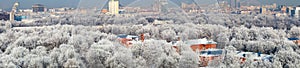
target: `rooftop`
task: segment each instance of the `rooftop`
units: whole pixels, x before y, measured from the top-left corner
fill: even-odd
[[[235,56],[242,57],[250,59],[258,59],[265,60],[269,60],[274,56],[271,55],[258,53],[252,52],[245,52],[237,51],[237,55]]]
[[[36,4],[32,5],[32,7],[44,7],[44,5],[40,4]]]
[[[117,38],[130,38],[128,39],[138,38],[140,36],[129,35],[125,34],[121,34],[117,36],[119,37]]]
[[[223,51],[222,49],[206,49],[208,50],[204,50],[200,51],[200,56],[218,56],[222,55]]]
[[[288,38],[288,40],[300,40],[299,38]]]
[[[203,39],[201,39],[189,40],[184,43],[188,45],[201,44],[217,44],[217,42],[215,42],[212,40],[208,40],[205,38]]]

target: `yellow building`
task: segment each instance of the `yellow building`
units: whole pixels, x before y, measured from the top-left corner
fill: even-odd
[[[119,14],[119,0],[110,0],[109,3],[109,13],[112,14]]]

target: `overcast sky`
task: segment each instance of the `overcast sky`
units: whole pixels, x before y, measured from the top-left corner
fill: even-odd
[[[78,7],[78,5],[84,6],[88,6],[101,5],[105,4],[105,1],[107,0],[81,0],[83,1],[77,0],[0,0],[0,8],[5,9],[9,9],[11,8],[13,3],[17,1],[20,2],[20,8],[32,8],[30,7],[34,4],[42,4],[46,6],[47,8],[62,7],[74,7],[74,8]],[[260,3],[265,4],[271,4],[275,3],[283,5],[300,5],[300,0],[259,0]],[[135,1],[136,0],[120,0],[122,5],[126,5]],[[182,1],[187,2],[191,2],[194,0],[172,0],[173,2],[178,3]],[[207,2],[205,1],[207,0],[197,0],[198,3],[199,1],[203,3]],[[147,1],[145,0],[139,0],[142,1]],[[250,2],[254,1],[256,0],[253,0]]]

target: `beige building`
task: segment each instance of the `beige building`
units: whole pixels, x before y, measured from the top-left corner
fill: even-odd
[[[112,14],[119,14],[119,0],[110,0],[109,3],[109,13]]]
[[[263,14],[268,14],[268,12],[266,11],[268,11],[266,7],[261,7],[260,9],[260,13]]]

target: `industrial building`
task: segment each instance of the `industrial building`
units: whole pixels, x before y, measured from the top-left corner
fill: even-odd
[[[32,11],[35,12],[45,12],[45,6],[41,4],[34,4],[32,7]]]

